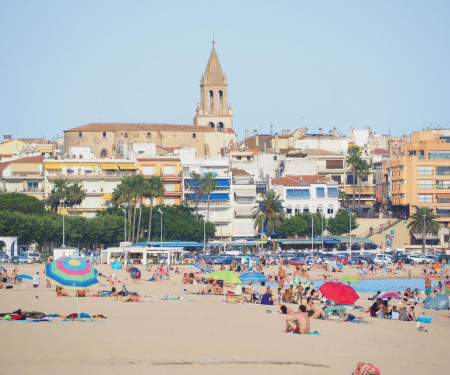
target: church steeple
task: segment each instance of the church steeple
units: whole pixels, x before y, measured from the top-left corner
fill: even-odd
[[[200,125],[209,126],[219,131],[224,131],[224,129],[232,129],[232,111],[227,102],[227,78],[223,73],[215,47],[215,43],[213,40],[212,48],[205,72],[202,76],[200,82],[201,91],[200,96],[200,104],[197,108],[196,115],[194,119],[194,125]]]

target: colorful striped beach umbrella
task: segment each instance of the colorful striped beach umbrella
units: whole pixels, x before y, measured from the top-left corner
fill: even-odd
[[[27,279],[32,280],[33,278],[32,276],[24,274],[20,274],[16,276],[16,278],[21,279]]]
[[[262,273],[256,272],[247,272],[245,273],[241,273],[239,277],[241,281],[241,283],[247,284],[248,283],[252,283],[265,282],[269,280],[267,276]]]
[[[302,276],[294,276],[291,282],[291,285],[293,285],[296,287],[299,285],[301,285],[304,289],[308,287],[311,287],[311,283],[312,284],[310,280]]]
[[[385,292],[387,293],[382,293],[377,296],[377,298],[383,299],[388,298],[393,298],[400,299],[404,298],[404,294],[403,296],[401,293],[393,292]]]
[[[84,289],[94,285],[98,284],[97,275],[97,270],[88,263],[82,259],[76,258],[65,257],[54,261],[46,265],[46,277],[60,286],[71,289]]]
[[[339,280],[344,282],[353,283],[359,283],[360,281],[360,280],[352,276],[345,276],[339,279]]]
[[[200,262],[195,261],[191,262],[191,265],[200,270],[206,273],[209,273],[214,271],[214,269],[206,264],[201,262]]]

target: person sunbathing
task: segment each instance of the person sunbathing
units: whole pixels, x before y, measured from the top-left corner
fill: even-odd
[[[89,289],[78,289],[76,292],[76,296],[79,297],[87,297],[89,293]]]
[[[136,293],[138,292],[134,292],[133,294],[123,301],[126,302],[144,302],[142,301],[141,301],[138,294]]]
[[[66,292],[64,292],[62,287],[58,285],[57,287],[56,285],[56,293],[57,297],[70,297],[70,295]]]
[[[295,303],[295,300],[290,289],[290,288],[284,290],[286,291],[284,292],[282,298],[282,302],[287,303]]]
[[[287,333],[292,332],[298,334],[309,334],[310,330],[310,320],[306,313],[306,305],[300,305],[298,313],[292,315],[286,318],[286,328],[285,332]]]

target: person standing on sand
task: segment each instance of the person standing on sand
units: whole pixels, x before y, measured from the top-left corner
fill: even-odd
[[[306,305],[300,305],[298,313],[290,316],[286,318],[286,328],[285,332],[287,333],[292,332],[298,334],[309,334],[310,330],[310,320],[306,312]]]
[[[36,273],[33,278],[33,288],[38,288],[40,284],[41,279],[39,273],[40,272],[36,272]]]
[[[431,293],[431,289],[432,289],[431,285],[431,281],[429,277],[427,276],[425,280],[425,292],[426,296],[429,296]]]

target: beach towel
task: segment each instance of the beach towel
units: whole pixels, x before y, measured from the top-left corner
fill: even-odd
[[[380,370],[373,365],[369,363],[363,363],[361,362],[357,364],[357,367],[353,374],[354,375],[380,375]]]

